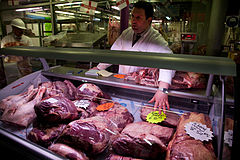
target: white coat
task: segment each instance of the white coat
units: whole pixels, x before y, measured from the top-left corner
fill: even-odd
[[[112,46],[111,49],[112,50],[132,51],[145,52],[150,52],[165,53],[172,54],[172,51],[169,49],[168,44],[159,32],[151,27],[148,30],[144,35],[142,35],[140,39],[132,46],[132,43],[134,32],[130,26],[128,29],[124,30]],[[175,71],[164,69],[160,69],[159,76],[159,81],[165,82],[171,84],[172,77],[174,76]],[[119,65],[119,74],[126,74],[130,73],[143,69],[148,68],[146,67],[141,67],[125,65]],[[99,69],[105,69],[110,66],[112,65],[110,64],[105,63],[101,63],[96,67]]]
[[[1,41],[1,48],[3,48],[13,46],[33,46],[32,42],[30,38],[24,35],[23,34],[20,40],[18,40],[14,37],[14,33],[10,33],[10,34],[4,37]]]

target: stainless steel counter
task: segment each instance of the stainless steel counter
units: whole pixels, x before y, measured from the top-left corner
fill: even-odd
[[[62,78],[71,79],[80,81],[85,82],[90,82],[109,86],[134,90],[137,91],[141,91],[149,93],[155,93],[157,89],[158,88],[153,87],[140,85],[135,83],[134,81],[130,81],[122,79],[115,78],[114,76],[107,77],[107,78],[100,76],[86,76],[85,73],[88,70],[75,68],[67,67],[54,67],[47,71],[42,71],[42,74],[46,76],[52,76]],[[205,101],[211,101],[211,98],[207,97],[205,94],[205,90],[200,89],[202,90],[183,90],[185,91],[170,90],[169,95],[172,96],[186,98],[192,98]]]

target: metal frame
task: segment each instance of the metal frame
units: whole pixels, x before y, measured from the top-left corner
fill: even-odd
[[[223,76],[220,76],[220,80],[222,84],[221,87],[222,87],[221,90],[221,112],[220,125],[221,123],[220,127],[220,131],[218,139],[220,139],[217,141],[221,143],[218,143],[218,159],[222,160],[220,159],[222,159],[224,138],[224,134],[225,118],[225,104],[226,100],[225,89],[225,81]]]
[[[85,76],[85,72],[88,70],[82,69],[80,74],[76,73],[81,69],[66,67],[62,67],[58,66],[60,67],[55,67],[48,70],[44,70],[41,75],[47,76],[63,78],[75,80],[85,82],[95,83],[114,87],[130,89],[132,90],[145,92],[150,93],[154,93],[158,90],[156,89],[158,88],[140,85],[139,85],[132,81],[126,81],[122,79],[117,79],[113,77],[106,77],[108,78],[103,77]],[[194,99],[204,101],[211,103],[213,103],[213,98],[209,96],[204,95],[205,91],[200,91],[185,92],[181,91],[169,90],[169,96],[173,96],[176,97]],[[66,72],[70,70],[74,73],[73,74],[69,74]]]
[[[14,146],[18,149],[17,152],[22,154],[22,155],[26,153],[27,151],[28,155],[28,156],[30,160],[30,157],[34,159],[38,158],[39,159],[47,159],[60,160],[65,159],[64,157],[60,157],[60,156],[44,148],[22,138],[16,136],[10,132],[1,127],[0,128],[0,134],[1,140],[5,145],[5,147],[10,147]],[[21,144],[21,146],[18,145]],[[14,152],[13,154],[15,154]]]
[[[11,47],[9,48],[2,48],[0,53],[7,55],[15,55],[20,56],[22,55],[32,57],[40,57],[44,58],[74,61],[93,62],[97,63],[101,62],[114,64],[118,64],[138,66],[157,68],[176,70],[182,71],[193,72],[208,74],[220,75],[229,76],[236,76],[236,65],[232,59],[220,57],[202,56],[191,55],[171,54],[141,52],[119,51],[106,50],[96,49],[72,48],[58,48],[36,47]]]

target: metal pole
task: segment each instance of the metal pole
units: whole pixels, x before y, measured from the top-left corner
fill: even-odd
[[[57,34],[57,29],[56,18],[54,5],[52,1],[53,0],[50,0],[50,5],[51,19],[52,29],[52,33],[53,35]]]
[[[6,76],[5,73],[3,59],[3,57],[0,53],[0,76],[1,74],[0,79],[0,88],[2,88],[6,86],[7,84]],[[0,12],[0,16],[1,16],[0,18],[0,22],[2,34],[1,36],[4,37],[2,36],[6,35],[6,29],[5,29],[3,24],[2,21],[3,23],[2,19],[3,21],[2,16],[2,12]],[[1,50],[1,46],[0,48]]]
[[[44,71],[46,71],[50,69],[50,68],[45,58],[39,58],[40,62],[41,61],[43,68]]]
[[[224,77],[220,76],[220,80],[222,83],[222,91],[221,106],[221,112],[220,125],[220,129],[218,143],[218,160],[222,160],[223,145],[224,137],[224,133],[225,117],[225,104],[226,100],[225,93],[225,84]]]
[[[213,81],[214,75],[212,74],[210,74],[209,77],[206,90],[206,95],[208,98],[211,94]]]
[[[7,84],[6,76],[4,70],[3,58],[0,54],[0,76],[1,74],[0,79],[0,89],[6,86]]]
[[[227,7],[228,1],[226,0],[213,0],[212,2],[212,6],[210,20],[208,32],[207,45],[207,50],[206,55],[211,56],[215,56],[221,52],[221,49],[222,39],[224,35],[224,26],[225,18]]]
[[[239,138],[240,132],[240,88],[240,83],[239,85],[240,79],[240,66],[238,63],[237,66],[237,75],[238,76],[234,77],[234,122],[233,135],[233,139],[231,159],[234,160],[234,157],[236,160],[236,156],[240,155],[239,154],[240,136]]]
[[[129,16],[129,6],[128,6],[124,8],[123,8],[120,13],[120,33],[121,33],[126,29],[128,28]]]
[[[42,33],[41,26],[40,22],[38,22],[39,36],[39,40],[40,46],[43,46],[42,41]]]

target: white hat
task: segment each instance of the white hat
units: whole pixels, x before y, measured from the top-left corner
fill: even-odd
[[[21,29],[26,29],[25,24],[21,19],[17,18],[15,19],[13,19],[11,23],[11,26],[14,26]]]

